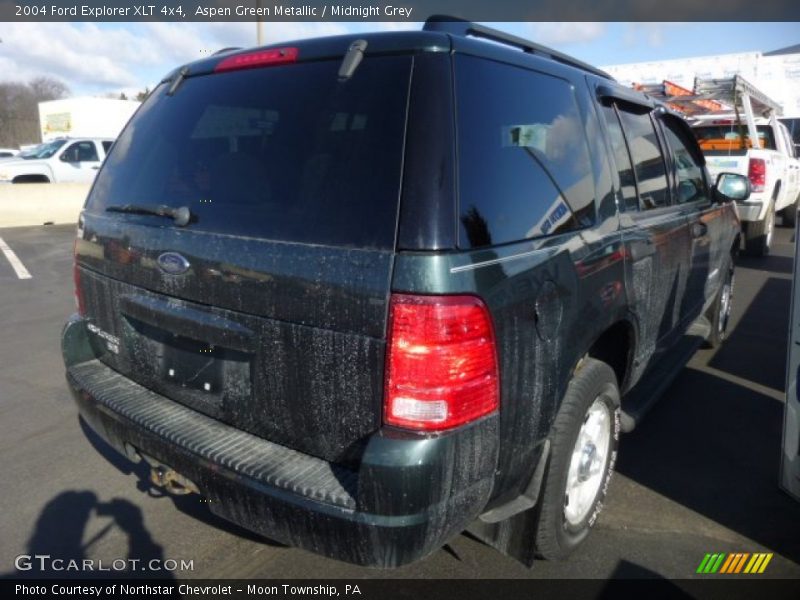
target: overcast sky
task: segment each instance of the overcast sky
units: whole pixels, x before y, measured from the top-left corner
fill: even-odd
[[[93,95],[124,91],[129,94],[153,85],[172,68],[227,46],[252,46],[256,42],[255,23],[137,23],[133,24],[55,23],[0,23],[0,80],[25,80],[42,75],[57,78],[67,84],[75,95]],[[490,25],[555,48],[597,66],[635,62],[751,51],[769,51],[800,43],[800,28],[797,23],[507,23]],[[420,23],[326,23],[264,23],[265,42],[271,43],[316,36],[379,30],[420,29]]]

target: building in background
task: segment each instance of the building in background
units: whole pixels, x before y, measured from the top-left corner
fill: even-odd
[[[784,117],[800,117],[800,44],[769,52],[752,52],[628,64],[607,66],[601,68],[624,84],[654,84],[667,80],[689,89],[693,89],[695,77],[706,78],[726,78],[739,74],[782,105]]]
[[[39,116],[42,142],[44,142],[60,137],[93,137],[116,138],[135,111],[141,105],[139,101],[88,97],[76,97],[39,103]]]

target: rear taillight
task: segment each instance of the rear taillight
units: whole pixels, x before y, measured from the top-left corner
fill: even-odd
[[[298,49],[293,47],[287,47],[241,54],[228,57],[220,61],[214,68],[214,72],[221,72],[278,65],[296,62],[298,55]]]
[[[472,296],[424,296],[396,294],[391,296],[385,393],[384,422],[389,425],[427,431],[443,430],[465,424],[497,410],[499,404],[498,371],[494,333],[488,309],[480,299]]]
[[[763,192],[766,184],[766,164],[764,159],[752,158],[749,160],[748,175],[751,185],[751,192]]]
[[[74,290],[76,306],[79,315],[84,316],[85,314],[83,293],[81,285],[81,277],[77,262],[77,255],[76,250],[78,241],[76,238],[73,248],[73,272]]]

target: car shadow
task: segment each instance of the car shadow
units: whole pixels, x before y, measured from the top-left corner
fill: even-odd
[[[645,421],[622,440],[617,468],[619,472],[640,484],[796,562],[800,562],[800,538],[797,527],[800,516],[800,505],[778,488],[778,479],[782,433],[783,406],[780,401],[714,375],[692,368],[686,368]]]
[[[205,524],[244,539],[275,547],[286,547],[284,544],[257,534],[215,515],[197,494],[179,495],[172,495],[150,482],[150,467],[143,461],[134,463],[121,454],[98,435],[83,419],[79,418],[80,426],[86,437],[95,450],[120,472],[127,475],[134,474],[138,479],[136,487],[140,492],[154,498],[168,497],[176,508],[185,514]]]
[[[769,278],[756,295],[723,345],[708,362],[711,367],[777,390],[784,391],[787,354],[789,306],[791,293],[791,280],[779,278]]]
[[[735,262],[738,267],[779,274],[793,274],[793,258],[790,256],[770,255],[763,257],[751,257],[740,255]]]

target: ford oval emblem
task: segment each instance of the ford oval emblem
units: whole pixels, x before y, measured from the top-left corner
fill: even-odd
[[[179,275],[185,273],[190,268],[190,264],[186,258],[179,254],[174,252],[167,252],[160,255],[157,259],[159,267],[166,273],[172,275]]]

